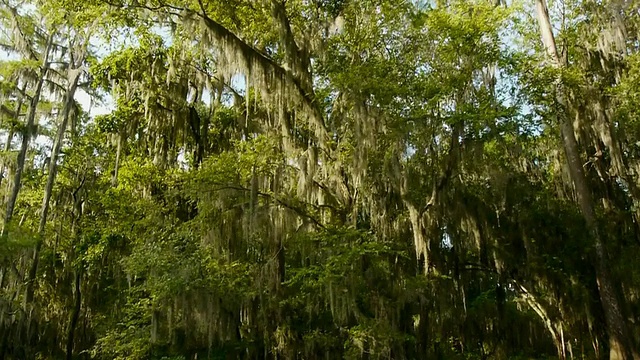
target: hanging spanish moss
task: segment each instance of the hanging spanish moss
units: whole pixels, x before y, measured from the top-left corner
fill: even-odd
[[[535,17],[512,4],[489,1],[443,1],[428,7],[415,2],[394,2],[265,0],[212,2],[119,1],[75,2],[48,0],[22,8],[12,1],[0,2],[0,45],[12,58],[0,60],[0,135],[4,148],[0,164],[0,195],[7,209],[0,244],[0,359],[387,359],[636,358],[640,333],[633,323],[640,300],[638,276],[640,191],[638,30],[640,21],[634,0],[551,4],[537,0]]]

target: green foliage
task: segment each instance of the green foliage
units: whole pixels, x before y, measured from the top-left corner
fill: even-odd
[[[580,199],[585,200],[565,159],[560,123],[571,118],[586,184],[595,205],[595,220],[626,320],[638,317],[640,280],[638,239],[640,154],[640,61],[637,46],[640,18],[632,5],[616,1],[551,3],[551,15],[562,65],[549,63],[530,4],[475,1],[400,2],[396,1],[140,1],[48,0],[17,9],[12,1],[0,3],[0,42],[13,58],[0,60],[0,139],[12,134],[0,159],[0,184],[4,209],[12,191],[23,134],[30,133],[15,209],[0,241],[0,359],[149,359],[518,359],[604,356],[608,342],[599,283],[598,250]],[[112,106],[102,115],[86,114],[74,103],[67,129],[59,129],[70,68],[86,70],[79,84],[94,101],[102,94]],[[49,201],[45,186],[58,130],[62,140]],[[37,129],[26,129],[25,121],[38,80],[46,86],[33,108]],[[48,37],[52,42],[47,72],[41,71]],[[640,332],[629,325],[629,344],[639,343]]]

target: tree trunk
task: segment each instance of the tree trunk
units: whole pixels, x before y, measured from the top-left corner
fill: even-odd
[[[520,293],[520,299],[532,309],[540,318],[550,334],[555,347],[556,347],[558,358],[561,360],[566,360],[566,353],[562,331],[562,325],[554,323],[543,306],[536,299],[524,286],[513,281],[513,282]]]
[[[118,173],[121,160],[121,156],[123,143],[123,137],[122,132],[118,133],[116,156],[111,182],[113,187],[116,187],[118,183]]]
[[[42,66],[40,76],[30,103],[29,110],[25,124],[25,128],[23,133],[21,146],[17,160],[17,164],[14,175],[14,179],[8,200],[2,232],[2,237],[6,237],[8,233],[8,227],[13,215],[15,205],[21,185],[21,178],[29,145],[30,138],[32,134],[34,126],[35,118],[46,74],[50,65],[48,60],[53,41],[53,33],[48,36],[46,49],[43,55]]]
[[[638,357],[633,347],[616,293],[614,283],[610,276],[607,261],[607,256],[599,230],[595,213],[595,206],[587,180],[582,167],[578,145],[570,117],[565,113],[567,106],[562,83],[559,79],[556,83],[556,97],[559,107],[557,115],[559,122],[564,150],[570,175],[575,187],[578,204],[594,242],[596,262],[595,267],[597,285],[604,313],[610,351],[610,359],[631,359]],[[555,39],[553,33],[545,0],[536,0],[536,6],[537,14],[542,38],[547,54],[551,61],[553,66],[559,69],[564,67],[558,55]]]
[[[11,148],[11,143],[15,134],[14,132],[14,128],[12,127],[9,132],[5,145],[4,152],[6,155]],[[18,98],[16,106],[16,111],[14,119],[17,124],[19,121],[19,117],[22,110],[23,100],[22,96]],[[4,179],[4,173],[6,169],[6,162],[7,161],[3,160],[0,169],[0,185]],[[20,92],[23,93],[26,91],[26,83],[22,88]]]
[[[11,143],[13,139],[14,135],[14,131],[15,130],[11,129],[8,134],[4,149],[5,156],[8,153],[11,147]],[[4,173],[6,169],[6,162],[4,159],[0,167],[0,185],[4,179]],[[20,107],[17,108],[20,109]]]
[[[78,84],[79,77],[81,73],[81,69],[71,69],[69,76],[69,83],[65,98],[62,114],[62,118],[58,129],[57,134],[50,158],[47,182],[45,186],[43,201],[41,208],[38,231],[38,237],[31,267],[28,276],[27,286],[25,300],[25,304],[30,304],[33,298],[34,284],[39,261],[39,256],[46,225],[51,195],[57,172],[57,162],[70,116],[75,94]]]
[[[75,331],[79,317],[80,312],[81,308],[81,283],[82,277],[81,270],[77,268],[75,279],[75,296],[74,307],[72,311],[68,328],[66,350],[66,359],[71,360],[73,357],[73,351],[75,336]]]

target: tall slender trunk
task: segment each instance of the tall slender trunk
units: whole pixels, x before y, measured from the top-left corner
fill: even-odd
[[[41,213],[39,223],[38,233],[42,235],[46,224],[49,207],[49,204],[57,172],[57,162],[61,149],[73,105],[74,97],[78,86],[78,82],[81,71],[80,69],[74,69],[70,71],[68,90],[65,95],[65,100],[62,113],[62,118],[57,133],[55,141],[50,158],[49,169],[43,200],[41,208]]]
[[[543,305],[522,285],[512,281],[519,293],[519,298],[535,312],[540,318],[550,334],[557,351],[558,359],[562,360],[566,360],[566,352],[562,330],[562,324],[559,322],[554,322],[551,318]]]
[[[11,148],[11,143],[15,134],[13,126],[9,132],[7,138],[4,148],[5,155]],[[17,101],[16,107],[16,111],[15,115],[14,120],[18,123],[23,104],[23,98],[24,97],[20,96]],[[6,162],[7,161],[3,160],[0,166],[0,185],[4,179],[4,173],[6,169]],[[19,92],[23,93],[26,91],[26,83]]]
[[[38,80],[33,97],[31,99],[29,109],[25,123],[25,128],[23,133],[21,146],[17,160],[17,164],[14,175],[14,179],[8,200],[4,222],[2,230],[2,237],[6,237],[8,233],[8,225],[12,218],[16,202],[21,185],[21,180],[30,139],[32,135],[37,109],[46,75],[50,66],[49,61],[49,55],[53,42],[53,32],[48,37],[46,49],[43,55],[42,64],[39,80]]]
[[[75,337],[75,331],[79,318],[81,307],[81,284],[82,276],[81,269],[76,269],[75,280],[74,309],[73,309],[70,318],[67,335],[66,354],[66,359],[71,360],[73,357],[73,352]]]
[[[83,262],[81,261],[74,270],[74,303],[71,311],[68,328],[67,327],[66,358],[68,360],[73,359],[73,351],[75,340],[75,333],[80,314],[82,301],[81,286],[83,270]],[[86,181],[86,177],[83,177],[78,186],[72,194],[73,208],[71,214],[71,225],[70,223],[71,237],[76,241],[79,233],[78,229],[79,225],[78,225],[83,215],[82,205],[83,201],[79,193]],[[69,263],[73,264],[76,259],[75,250],[72,249],[69,258]]]
[[[69,84],[65,96],[63,110],[61,114],[61,120],[50,158],[47,181],[45,186],[43,200],[41,208],[38,231],[38,238],[33,256],[33,259],[28,276],[25,300],[25,304],[29,304],[33,300],[34,284],[36,274],[39,263],[39,256],[46,225],[51,195],[57,172],[57,160],[59,156],[70,116],[74,98],[77,89],[79,77],[81,73],[81,69],[72,69],[69,75]]]
[[[5,154],[7,154],[11,148],[11,143],[13,139],[14,135],[14,129],[10,129],[9,133],[8,133],[6,142],[3,150]],[[0,185],[4,179],[4,175],[6,168],[6,162],[7,161],[3,160],[1,165],[0,166]],[[20,109],[20,107],[17,108]]]
[[[116,187],[118,183],[118,175],[120,163],[121,161],[123,141],[123,137],[122,132],[118,133],[116,156],[115,162],[114,169],[111,181],[113,187]]]
[[[7,135],[7,141],[4,145],[4,149],[3,149],[5,154],[11,150],[11,141],[13,141],[13,138],[14,132],[12,128]],[[6,169],[6,163],[3,159],[1,166],[0,164],[0,184],[2,184],[2,180],[4,180],[4,172]],[[20,107],[17,108],[20,109]]]
[[[558,115],[563,145],[570,175],[575,187],[578,204],[594,242],[596,262],[595,267],[597,285],[604,313],[610,351],[610,359],[628,359],[639,358],[634,349],[632,343],[615,289],[614,283],[609,273],[606,251],[598,227],[595,211],[595,206],[587,180],[583,170],[579,153],[579,149],[570,117],[565,112],[567,108],[567,101],[564,95],[564,88],[559,78],[556,84],[556,99],[559,106]],[[550,21],[546,0],[536,0],[536,8],[543,44],[554,67],[560,69],[564,67],[560,59]]]

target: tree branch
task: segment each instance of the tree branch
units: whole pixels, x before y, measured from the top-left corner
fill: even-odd
[[[304,209],[300,207],[294,205],[279,197],[266,193],[258,191],[257,195],[262,197],[268,199],[272,200],[288,209],[292,210],[302,217],[306,218],[310,220],[319,227],[325,229],[326,227],[317,219],[310,214]],[[245,192],[251,192],[251,189],[242,186],[234,185],[220,185],[216,188],[208,191],[212,192],[224,190],[235,190]]]

